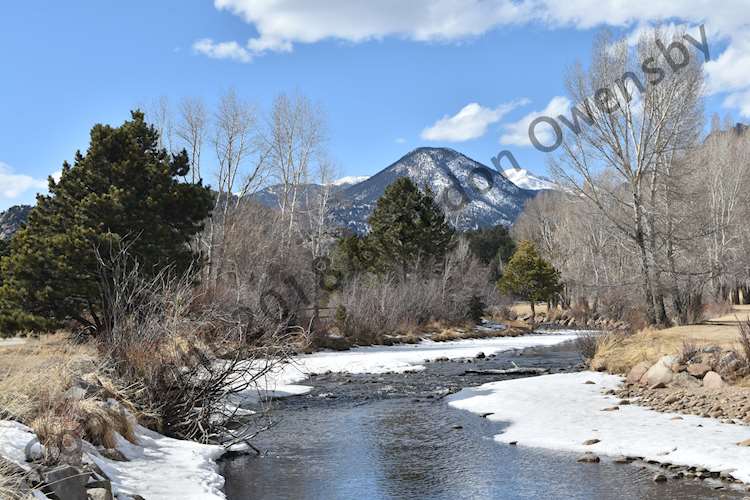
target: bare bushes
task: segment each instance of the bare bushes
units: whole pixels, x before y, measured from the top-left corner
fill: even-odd
[[[492,283],[488,281],[489,270],[468,253],[468,246],[463,242],[449,255],[439,271],[414,272],[404,278],[391,275],[362,274],[352,277],[334,297],[331,304],[337,312],[337,325],[344,335],[359,343],[375,343],[381,341],[383,335],[406,332],[432,321],[459,322],[469,320],[472,312],[477,313],[477,301],[486,306],[497,304],[498,298]]]
[[[123,252],[105,266],[102,262],[103,285],[111,328],[99,337],[99,346],[108,363],[108,371],[120,384],[119,399],[132,402],[140,422],[170,436],[205,442],[223,441],[226,425],[237,417],[237,408],[227,403],[234,397],[251,388],[286,357],[292,336],[288,317],[268,314],[266,320],[276,324],[266,330],[254,315],[254,311],[236,306],[237,302],[212,304],[193,285],[193,276],[174,277],[166,270],[152,279],[143,279],[137,265]],[[259,336],[252,334],[262,327],[263,334]]]
[[[588,332],[583,332],[578,335],[575,340],[576,348],[585,360],[589,360],[593,359],[597,352],[599,340],[598,336],[600,335]]]
[[[278,334],[277,329],[300,325],[307,327],[312,317],[311,310],[318,301],[321,292],[316,279],[311,251],[300,241],[290,245],[280,244],[287,233],[278,212],[251,202],[245,201],[231,211],[232,222],[225,230],[227,234],[221,251],[222,259],[213,264],[218,267],[215,278],[200,283],[196,304],[203,309],[212,309],[215,314],[235,314],[244,318],[246,327],[241,333],[247,342],[255,342],[265,335],[272,337]]]
[[[679,363],[685,365],[694,362],[700,355],[702,351],[695,343],[689,340],[685,339],[682,343],[679,353]]]

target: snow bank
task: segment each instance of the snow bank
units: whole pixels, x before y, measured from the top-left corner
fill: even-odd
[[[26,455],[25,450],[29,443],[36,441],[36,437],[31,429],[17,422],[0,420],[0,456],[1,456],[28,470],[28,464],[26,464]]]
[[[481,352],[487,355],[509,350],[558,344],[576,338],[577,332],[567,330],[553,333],[531,335],[516,337],[501,337],[440,342],[426,340],[416,344],[389,346],[375,346],[355,348],[348,351],[336,352],[327,351],[295,357],[289,364],[277,367],[256,388],[247,391],[243,396],[247,400],[256,400],[262,396],[281,397],[304,394],[310,391],[312,387],[296,384],[313,374],[336,373],[362,374],[399,373],[424,370],[424,362],[445,358],[449,359],[472,358]]]
[[[111,480],[114,493],[122,496],[139,494],[150,500],[223,500],[225,496],[222,491],[224,481],[218,470],[216,460],[225,452],[222,447],[172,439],[138,426],[136,434],[139,444],[135,446],[119,436],[117,447],[130,462],[113,461],[103,457],[88,442],[84,446],[84,461],[94,461]],[[36,442],[36,437],[31,429],[16,422],[0,420],[0,455],[27,469],[25,449],[30,442]]]
[[[222,491],[224,480],[219,473],[216,461],[224,452],[224,447],[198,444],[194,442],[172,439],[139,426],[136,432],[139,445],[134,445],[119,436],[117,448],[131,461],[120,462],[107,459],[95,452],[89,452],[89,457],[110,477],[116,494],[140,495],[149,500],[209,500],[226,498]]]
[[[671,420],[676,415],[658,412],[633,405],[622,405],[619,411],[601,411],[616,404],[618,400],[614,397],[601,395],[603,390],[615,388],[623,381],[620,377],[592,372],[559,374],[489,383],[475,388],[465,389],[449,398],[449,405],[478,414],[494,413],[487,418],[494,421],[508,422],[509,426],[495,438],[498,442],[508,443],[517,441],[518,445],[574,452],[590,451],[602,455],[616,456],[620,455],[633,456],[680,465],[702,467],[712,471],[733,470],[732,476],[745,482],[750,482],[750,448],[737,446],[738,442],[750,438],[750,427],[723,423],[712,419],[683,415],[681,420]],[[584,447],[583,442],[590,439],[599,439],[600,443]],[[596,384],[584,384],[589,380]]]

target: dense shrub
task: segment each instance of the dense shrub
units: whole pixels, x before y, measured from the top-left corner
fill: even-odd
[[[462,242],[447,258],[441,272],[414,272],[404,277],[393,275],[360,274],[347,281],[341,290],[332,297],[332,306],[337,309],[343,307],[347,314],[341,329],[345,335],[360,343],[379,342],[384,335],[404,332],[433,320],[458,322],[465,321],[471,314],[471,302],[473,297],[483,304],[494,305],[498,303],[499,297],[488,279],[490,270],[469,254],[467,242]]]

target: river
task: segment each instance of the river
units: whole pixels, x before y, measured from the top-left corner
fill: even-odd
[[[274,402],[269,416],[278,423],[253,441],[263,452],[262,456],[245,456],[226,461],[223,465],[228,500],[303,499],[339,500],[424,499],[671,499],[746,498],[740,491],[714,490],[720,483],[677,480],[657,484],[652,480],[657,470],[645,464],[617,465],[605,459],[599,464],[578,464],[575,455],[499,444],[492,439],[503,427],[478,416],[449,407],[442,397],[464,387],[473,386],[504,378],[464,373],[469,369],[508,368],[514,361],[517,365],[548,368],[552,372],[580,370],[580,357],[570,344],[503,353],[468,363],[458,361],[429,363],[425,371],[417,373],[374,375],[331,374],[314,377],[303,383],[315,387],[311,393]]]

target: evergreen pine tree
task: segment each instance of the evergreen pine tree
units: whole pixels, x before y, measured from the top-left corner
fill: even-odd
[[[154,275],[169,265],[177,273],[183,272],[197,260],[188,243],[202,228],[212,206],[212,194],[207,187],[197,184],[182,183],[176,178],[185,176],[190,168],[186,151],[172,156],[159,146],[158,131],[145,122],[143,112],[134,111],[131,119],[119,127],[98,124],[92,128],[89,147],[85,155],[77,152],[72,166],[65,162],[59,182],[49,181],[49,195],[40,195],[27,223],[12,239],[10,255],[0,262],[3,284],[0,293],[0,329],[22,327],[51,328],[70,318],[97,330],[103,327],[102,300],[99,283],[100,275],[96,255],[97,249],[104,258],[125,245],[145,275]]]
[[[365,245],[371,252],[374,257],[373,267],[380,271],[389,270],[399,272],[404,278],[410,270],[419,263],[430,263],[442,259],[454,243],[454,231],[447,222],[431,191],[427,187],[423,193],[406,176],[398,179],[386,189],[368,221],[371,229],[365,240]]]
[[[539,255],[534,244],[529,241],[522,241],[514,254],[503,271],[503,275],[498,284],[499,289],[504,293],[510,294],[530,302],[533,316],[535,317],[535,302],[548,301],[561,291],[560,276],[558,271],[548,262]]]

